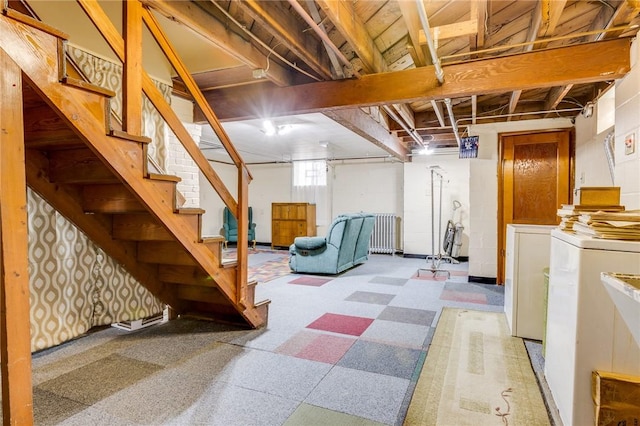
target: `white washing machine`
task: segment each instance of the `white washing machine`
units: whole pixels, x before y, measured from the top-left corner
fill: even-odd
[[[564,425],[593,425],[595,421],[595,410],[591,395],[591,375],[594,370],[640,375],[640,350],[629,329],[618,312],[601,281],[600,272],[640,273],[640,242],[613,240],[601,240],[573,234],[554,229],[551,233],[550,267],[546,339],[545,376]]]
[[[549,266],[550,250],[550,232],[557,226],[540,225],[508,224],[507,228],[505,262],[505,287],[504,310],[510,330],[513,336],[538,340],[542,340],[544,332],[545,293],[543,269]]]

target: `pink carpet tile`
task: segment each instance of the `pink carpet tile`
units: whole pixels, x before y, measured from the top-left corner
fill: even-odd
[[[310,324],[306,327],[308,328],[344,334],[356,336],[360,336],[370,325],[375,320],[371,318],[358,317],[336,314],[326,313]]]
[[[445,300],[460,302],[480,304],[487,304],[487,298],[485,294],[468,292],[462,292],[444,289],[441,294],[440,299]]]
[[[315,277],[303,276],[290,281],[289,280],[289,284],[294,284],[319,287],[333,280],[331,279],[319,278]]]
[[[278,348],[276,352],[282,354],[293,356],[299,358],[331,364],[333,365],[339,361],[354,343],[356,340],[352,338],[316,333],[318,332],[301,331],[294,336]]]

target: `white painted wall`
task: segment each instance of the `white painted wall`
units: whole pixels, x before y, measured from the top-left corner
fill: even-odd
[[[639,152],[640,136],[640,66],[637,61],[640,54],[640,45],[635,38],[631,47],[631,59],[632,69],[626,77],[616,83],[615,148],[615,186],[621,186],[621,204],[628,209],[640,209],[640,156]],[[625,139],[631,136],[635,137],[635,148],[633,153],[625,153]]]
[[[469,193],[470,167],[471,159],[460,159],[456,155],[413,156],[413,162],[404,164],[404,253],[424,255],[442,253],[442,242],[448,220],[461,223],[464,227],[462,245],[459,256],[467,256],[469,247],[469,222],[470,216]],[[433,196],[435,221],[433,226],[435,239],[432,246],[432,214],[431,169],[434,165],[440,168],[435,170],[444,178],[439,178],[434,174],[434,192]],[[453,200],[459,201],[463,207],[456,210],[454,217]],[[440,184],[442,180],[442,195],[440,195]]]

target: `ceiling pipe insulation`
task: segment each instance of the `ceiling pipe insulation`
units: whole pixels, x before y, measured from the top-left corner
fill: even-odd
[[[444,73],[439,58],[438,58],[427,15],[424,5],[423,0],[416,0],[419,15],[430,53],[435,70],[435,76],[440,84],[444,84]],[[460,138],[450,98],[445,98],[444,100],[458,147],[461,145],[461,138]]]

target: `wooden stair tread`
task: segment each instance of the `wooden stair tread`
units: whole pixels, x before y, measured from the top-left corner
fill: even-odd
[[[180,207],[175,210],[175,213],[189,215],[193,215],[202,214],[206,213],[206,210],[199,208],[188,208]]]
[[[149,179],[154,180],[173,182],[177,182],[175,183],[181,182],[181,178],[177,176],[171,175],[162,174],[154,173],[148,173],[146,177]]]
[[[97,85],[78,79],[66,76],[61,79],[62,83],[75,87],[102,95],[110,98],[115,97],[115,92]]]
[[[144,136],[131,135],[125,131],[114,129],[109,130],[109,135],[117,138],[147,144],[152,142],[151,138]]]
[[[210,243],[223,243],[225,240],[226,239],[222,236],[205,236],[207,237],[202,237],[200,241],[203,243],[207,244]]]

